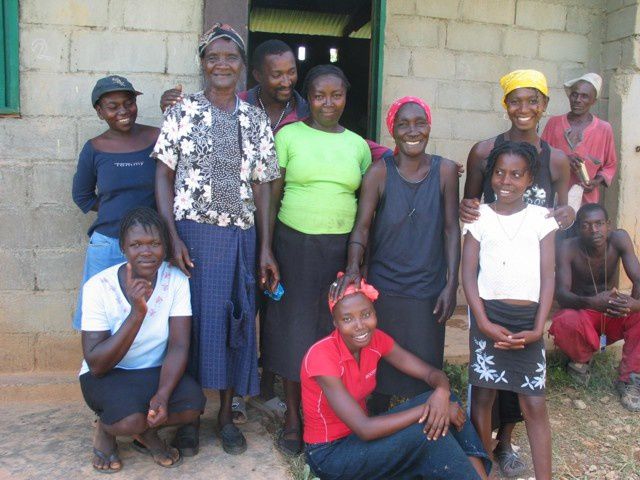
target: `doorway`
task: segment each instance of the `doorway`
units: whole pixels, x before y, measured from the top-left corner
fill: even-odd
[[[256,46],[266,40],[276,38],[290,45],[297,58],[298,70],[298,84],[296,88],[300,93],[305,75],[313,67],[320,64],[333,63],[344,71],[351,84],[341,124],[366,138],[377,139],[379,132],[379,103],[381,83],[382,34],[384,27],[384,0],[252,0],[249,5],[248,55],[250,59]],[[253,86],[253,80],[249,74],[248,87]]]

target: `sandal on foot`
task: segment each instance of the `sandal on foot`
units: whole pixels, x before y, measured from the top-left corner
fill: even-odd
[[[240,430],[232,423],[223,426],[220,430],[220,436],[222,443],[223,450],[227,453],[233,455],[239,455],[246,451],[247,447],[246,439]]]
[[[174,439],[172,440],[171,445],[179,450],[183,457],[192,457],[198,454],[199,450],[199,425],[191,424],[186,424],[177,429]]]
[[[243,424],[247,423],[248,419],[245,401],[243,397],[237,396],[232,397],[231,411],[232,409],[233,423],[236,424]]]
[[[154,462],[158,465],[164,468],[175,468],[183,463],[183,456],[179,449],[167,445],[163,442],[164,448],[151,449],[135,437],[131,446],[135,450],[143,454],[152,456]],[[173,464],[168,465],[160,463],[161,457],[173,460]],[[178,453],[178,457],[174,462],[170,450],[175,449]]]
[[[108,455],[94,447],[93,450],[94,455],[103,461],[108,462],[110,466],[114,462],[120,462],[120,468],[115,468],[101,469],[96,467],[95,463],[92,463],[94,470],[100,473],[111,474],[119,472],[122,468],[122,462],[118,455],[118,450],[117,448],[112,452]]]
[[[567,372],[572,379],[577,383],[581,385],[587,386],[589,382],[591,374],[591,368],[590,370],[591,361],[587,363],[582,363],[574,362],[570,361],[567,365]]]
[[[280,451],[286,455],[291,456],[296,456],[302,453],[302,439],[286,439],[285,435],[296,433],[300,435],[300,428],[292,428],[286,429],[282,428],[278,433],[276,441],[276,446]]]
[[[500,451],[494,451],[494,455],[495,459],[498,464],[503,475],[507,477],[514,477],[520,475],[526,471],[526,465],[515,451],[511,450],[502,450]]]
[[[254,407],[260,410],[268,415],[273,418],[278,418],[283,419],[287,409],[286,403],[276,396],[267,401],[265,401],[258,397],[253,397],[249,399],[248,403]]]

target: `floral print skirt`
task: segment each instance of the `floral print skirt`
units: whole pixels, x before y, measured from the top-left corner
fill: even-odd
[[[546,379],[546,360],[544,342],[542,338],[520,350],[502,350],[494,348],[494,340],[486,336],[479,331],[474,314],[470,313],[470,330],[469,345],[470,351],[469,374],[469,383],[474,386],[500,390],[507,390],[528,395],[539,396],[544,395]],[[505,327],[513,333],[533,329],[538,304],[522,306],[511,305],[498,300],[484,300],[485,311],[490,321]]]

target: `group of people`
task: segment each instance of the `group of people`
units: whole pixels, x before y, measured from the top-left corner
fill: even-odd
[[[109,129],[83,146],[73,184],[73,198],[84,212],[95,211],[74,327],[81,330],[84,360],[79,379],[85,400],[98,417],[91,464],[98,472],[120,471],[116,436],[134,436],[133,447],[168,469],[199,452],[199,419],[206,401],[202,388],[220,391],[217,431],[225,453],[240,454],[248,447],[238,424],[244,418],[243,397],[255,397],[264,405],[274,406],[274,379],[283,379],[284,421],[275,443],[284,454],[306,453],[307,462],[319,478],[487,478],[494,459],[506,475],[520,474],[526,467],[511,446],[513,426],[524,417],[537,479],[551,479],[550,429],[544,397],[546,372],[543,330],[555,294],[562,309],[554,315],[551,333],[570,357],[570,370],[588,376],[589,361],[601,345],[625,338],[619,386],[624,406],[640,411],[640,267],[627,232],[610,229],[605,209],[596,203],[587,203],[576,213],[569,203],[570,191],[584,193],[584,202],[597,201],[598,186],[611,184],[616,162],[610,126],[590,113],[602,85],[592,73],[566,83],[572,112],[549,122],[541,138],[536,131],[549,99],[545,76],[531,69],[512,72],[500,79],[510,130],[473,146],[468,159],[463,202],[458,201],[459,163],[425,152],[434,120],[425,100],[406,96],[391,105],[385,121],[395,143],[394,151],[359,136],[340,125],[350,84],[336,65],[319,65],[307,72],[300,95],[296,92],[297,70],[292,48],[276,39],[257,46],[251,63],[257,86],[246,92],[235,91],[247,62],[244,41],[231,26],[216,24],[202,36],[197,48],[204,77],[203,91],[186,95],[179,86],[162,94],[163,128],[137,124],[136,90],[127,79],[114,75],[99,80],[92,93],[92,104]],[[470,311],[470,420],[451,391],[443,366],[445,325],[455,308],[462,249],[462,282]],[[621,293],[611,284],[620,258],[634,286],[631,296]],[[156,431],[167,424],[180,426],[170,446],[163,443]],[[494,401],[499,407],[497,447],[492,439]],[[389,410],[392,395],[411,399]],[[258,309],[260,340],[255,329]]]

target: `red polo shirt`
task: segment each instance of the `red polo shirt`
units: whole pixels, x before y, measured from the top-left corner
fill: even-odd
[[[380,358],[388,354],[394,345],[394,341],[390,336],[378,329],[374,331],[370,344],[361,350],[359,364],[344,343],[337,329],[333,333],[314,344],[308,351],[302,362],[301,371],[302,402],[304,417],[304,442],[309,443],[324,443],[342,438],[352,433],[349,427],[335,414],[314,376],[330,376],[340,378],[348,391],[366,413],[365,399],[375,389],[377,366]]]

